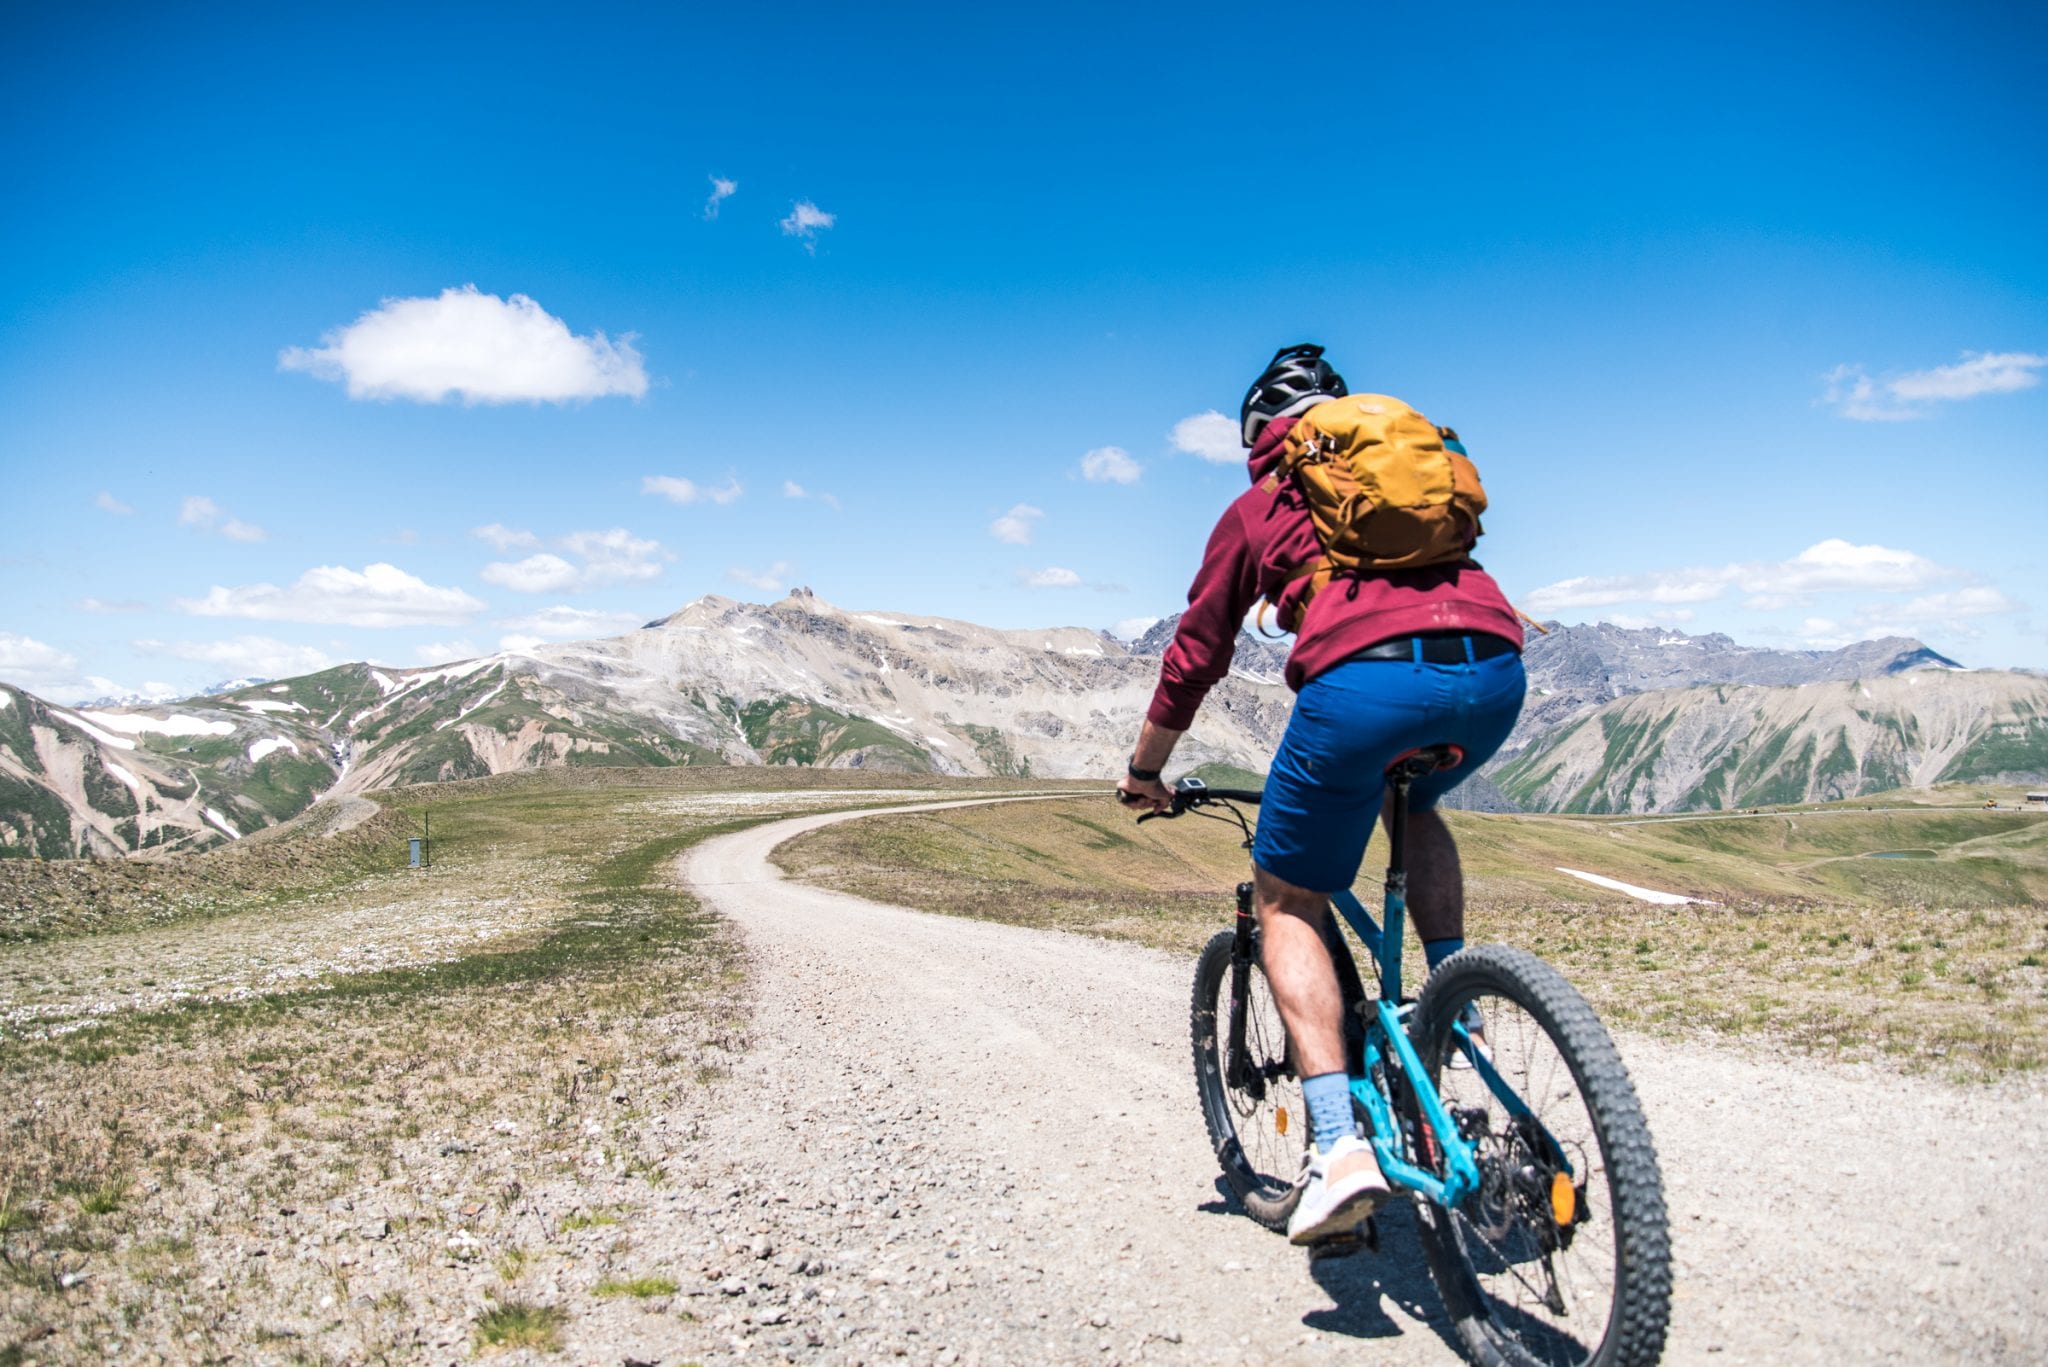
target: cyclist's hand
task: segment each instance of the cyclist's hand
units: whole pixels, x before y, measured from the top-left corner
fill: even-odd
[[[1172,794],[1160,780],[1140,780],[1127,775],[1117,785],[1117,798],[1127,809],[1134,810],[1165,811],[1171,806]]]

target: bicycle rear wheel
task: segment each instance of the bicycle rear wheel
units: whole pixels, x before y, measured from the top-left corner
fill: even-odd
[[[1298,1178],[1309,1126],[1281,1017],[1254,953],[1238,962],[1235,931],[1223,931],[1212,937],[1199,959],[1192,996],[1191,1022],[1194,1068],[1208,1134],[1228,1185],[1251,1218],[1270,1229],[1283,1230],[1299,1199]]]
[[[1492,944],[1465,950],[1431,976],[1414,1013],[1410,1035],[1453,1120],[1478,1149],[1482,1187],[1454,1210],[1417,1201],[1418,1226],[1431,1272],[1464,1346],[1477,1362],[1529,1367],[1640,1367],[1660,1357],[1669,1314],[1670,1266],[1667,1216],[1655,1151],[1631,1082],[1610,1037],[1582,996],[1556,971],[1526,952]],[[1453,1028],[1475,1007],[1482,1025],[1477,1066]],[[1430,1147],[1410,1104],[1408,1121]]]

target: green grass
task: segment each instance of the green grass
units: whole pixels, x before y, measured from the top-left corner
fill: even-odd
[[[674,1295],[678,1288],[677,1283],[665,1276],[651,1275],[622,1280],[609,1277],[599,1281],[592,1289],[592,1294],[601,1298],[627,1297],[641,1299]]]
[[[609,1210],[598,1209],[587,1211],[580,1211],[572,1214],[561,1221],[560,1228],[563,1232],[572,1232],[592,1228],[619,1225],[619,1217]]]
[[[863,767],[928,772],[933,768],[928,751],[870,719],[849,716],[818,704],[786,696],[760,700],[732,711],[750,745],[771,765],[816,765],[859,751],[866,751],[868,762]]]
[[[1189,770],[1188,775],[1200,779],[1212,788],[1228,788],[1262,790],[1267,779],[1265,774],[1217,761],[1210,761]]]
[[[561,1332],[567,1321],[567,1314],[559,1308],[514,1301],[500,1304],[480,1315],[475,1324],[475,1337],[480,1348],[491,1350],[527,1349],[542,1352],[560,1352],[563,1347]]]
[[[1703,1031],[1767,1037],[1803,1048],[1981,1079],[2048,1065],[2048,819],[1968,807],[1881,814],[1841,804],[1739,820],[1639,824],[1596,818],[1446,813],[1461,849],[1470,903],[1467,939],[1521,944],[1555,963],[1619,1026],[1682,1035]],[[935,912],[1129,940],[1190,954],[1229,918],[1232,887],[1247,874],[1248,860],[1231,828],[1189,818],[1134,826],[1105,797],[873,817],[820,829],[782,847],[775,857],[791,875]],[[1707,898],[1717,905],[1660,908],[1601,890],[1557,871],[1559,865]],[[1933,860],[1875,860],[1862,855],[1898,847],[1935,850]],[[1376,839],[1364,881],[1371,884],[1385,845]],[[1411,944],[1409,974],[1423,971]]]
[[[273,1238],[277,1210],[375,1194],[451,1135],[472,1143],[502,1116],[520,1137],[448,1164],[460,1205],[504,1209],[556,1184],[564,1162],[590,1146],[588,1121],[623,1179],[601,1209],[543,1211],[554,1232],[617,1225],[620,1238],[637,1239],[674,1155],[609,1098],[624,1079],[653,1106],[680,1106],[725,1075],[746,1045],[739,945],[674,882],[675,857],[699,839],[784,814],[777,802],[748,803],[733,817],[698,800],[727,790],[872,788],[872,775],[677,769],[628,773],[560,770],[401,792],[383,821],[414,830],[431,807],[436,863],[431,873],[377,875],[319,893],[369,907],[514,889],[546,917],[443,962],[344,976],[239,1001],[195,1001],[160,1010],[116,1012],[66,1036],[0,1040],[0,1234],[25,1278],[0,1278],[0,1323],[57,1323],[80,1341],[182,1342],[181,1298],[154,1290],[192,1275],[189,1262],[165,1250]],[[385,1247],[415,1266],[389,1340],[368,1341],[365,1357],[405,1358],[407,1325],[463,1315],[468,1275],[442,1271],[447,1230],[435,1217],[394,1212]],[[238,1307],[242,1325],[292,1324],[309,1291],[296,1262],[235,1259],[212,1298]],[[476,1328],[478,1347],[547,1349],[561,1340],[561,1312],[509,1300]],[[530,1262],[507,1248],[483,1255],[514,1297],[539,1264],[568,1256],[548,1242]],[[285,832],[269,841],[287,865],[345,842]],[[181,879],[176,861],[97,868],[113,879]],[[621,1297],[669,1295],[652,1272],[615,1278]],[[92,1296],[62,1292],[54,1271],[90,1268]],[[240,849],[189,861],[204,868],[239,866]],[[293,916],[290,896],[237,914]],[[96,963],[119,948],[80,939],[81,960]],[[61,935],[34,947],[38,955],[65,948]]]

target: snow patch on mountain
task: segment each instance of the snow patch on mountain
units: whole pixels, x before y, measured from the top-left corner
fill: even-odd
[[[98,712],[89,712],[79,714],[96,724],[131,735],[147,732],[156,732],[175,736],[232,734],[236,727],[230,722],[205,719],[175,712],[165,717],[156,717],[145,714]]]
[[[49,715],[76,728],[100,743],[131,751],[136,748],[136,742],[128,738],[114,735],[91,724],[78,717],[51,707]]]

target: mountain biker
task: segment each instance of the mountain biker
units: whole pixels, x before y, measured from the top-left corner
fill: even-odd
[[[1253,854],[1263,970],[1289,1033],[1312,1127],[1301,1198],[1289,1225],[1290,1241],[1305,1246],[1343,1235],[1361,1223],[1390,1191],[1372,1150],[1356,1133],[1346,1068],[1338,981],[1320,932],[1329,894],[1353,884],[1381,806],[1386,766],[1408,749],[1447,742],[1464,749],[1462,765],[1414,783],[1410,824],[1408,905],[1431,968],[1463,946],[1463,881],[1455,842],[1435,807],[1440,797],[1495,752],[1514,726],[1525,692],[1520,621],[1495,582],[1468,556],[1458,562],[1342,577],[1315,594],[1301,614],[1284,675],[1298,698],[1266,783]],[[1282,439],[1301,413],[1348,390],[1317,345],[1282,348],[1245,395],[1239,416],[1252,487],[1232,501],[1212,531],[1117,797],[1128,807],[1164,810],[1171,804],[1160,774],[1210,688],[1227,674],[1246,615],[1263,595],[1278,593],[1284,621],[1305,590],[1294,570],[1319,555],[1316,531],[1300,493],[1289,479],[1275,479]]]

